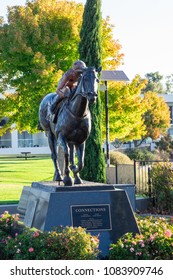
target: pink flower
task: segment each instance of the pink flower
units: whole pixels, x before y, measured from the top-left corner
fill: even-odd
[[[141,247],[145,247],[144,241],[143,240],[139,240],[139,242],[141,246]]]
[[[34,249],[33,247],[29,248],[28,252],[29,251],[31,254],[34,250]]]
[[[93,243],[94,244],[98,245],[98,239],[95,235],[95,237],[93,236],[92,235],[91,240]]]
[[[169,238],[170,236],[171,238],[172,234],[171,229],[170,231],[169,229],[165,231],[164,234],[165,236]]]
[[[154,239],[154,235],[151,234],[150,236],[150,240],[152,243]]]
[[[35,238],[39,236],[39,232],[35,232],[33,235],[34,238],[35,236]]]
[[[135,252],[137,253],[135,254],[140,256],[142,253],[143,252]]]
[[[133,246],[132,248],[131,246],[130,251],[133,252],[134,250]]]

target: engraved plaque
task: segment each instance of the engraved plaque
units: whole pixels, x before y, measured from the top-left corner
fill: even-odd
[[[36,208],[38,200],[29,200],[27,205],[26,214],[25,212],[24,222],[25,226],[32,227],[32,224]]]
[[[92,231],[99,230],[111,230],[112,228],[111,220],[110,205],[106,204],[100,204],[98,205],[77,205],[71,206],[71,212],[72,226],[74,227],[78,227],[80,226],[87,229],[88,230]]]

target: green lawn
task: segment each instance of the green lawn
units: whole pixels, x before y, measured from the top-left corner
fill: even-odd
[[[0,204],[9,203],[15,203],[19,201],[23,186],[31,186],[31,183],[35,181],[51,181],[53,177],[54,169],[52,160],[48,157],[44,157],[40,158],[38,157],[34,158],[30,158],[26,160],[22,158],[4,158],[0,157]]]

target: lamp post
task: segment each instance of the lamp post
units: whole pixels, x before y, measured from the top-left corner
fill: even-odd
[[[111,166],[110,165],[110,146],[109,141],[110,143],[109,138],[109,110],[108,106],[109,102],[108,97],[108,83],[109,82],[105,81],[105,106],[106,122],[106,159],[107,167]]]
[[[116,82],[120,81],[124,81],[128,82],[129,80],[125,73],[123,71],[117,70],[116,71],[110,70],[103,70],[102,73],[101,77],[101,81],[104,81],[104,86],[101,87],[101,90],[104,91],[105,91],[105,105],[106,123],[106,159],[107,167],[111,166],[110,165],[110,149],[109,132],[109,105],[108,88],[108,81],[116,81]]]

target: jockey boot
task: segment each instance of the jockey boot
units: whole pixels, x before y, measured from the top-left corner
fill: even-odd
[[[54,124],[55,122],[57,113],[57,109],[56,111],[58,103],[61,103],[59,102],[63,99],[58,93],[54,98],[52,102],[48,107],[48,116],[49,120],[51,119]]]

